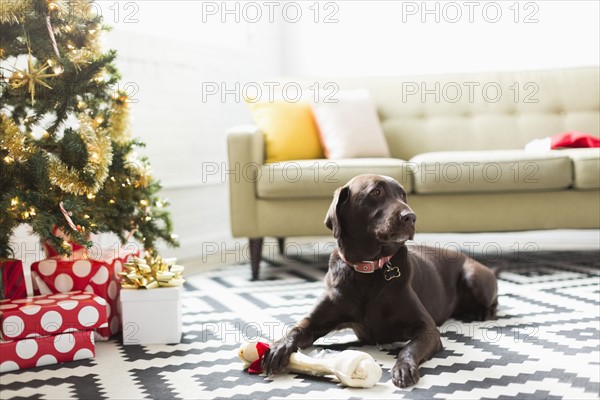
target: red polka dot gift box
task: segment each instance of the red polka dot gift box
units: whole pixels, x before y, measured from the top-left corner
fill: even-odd
[[[92,259],[82,259],[74,260],[58,258],[52,258],[33,263],[31,267],[31,272],[34,294],[64,293],[76,290],[82,290],[94,293],[107,301],[106,307],[108,322],[108,326],[104,328],[97,328],[96,340],[107,340],[113,335],[120,331],[121,321],[120,317],[119,298],[122,264],[125,260],[117,259],[110,262]]]
[[[107,303],[105,299],[90,292],[75,291],[68,293],[36,296],[22,299],[10,299],[0,300],[0,340],[13,340],[58,334],[64,332],[88,330],[107,327]]]
[[[0,258],[0,299],[14,299],[23,298],[27,296],[26,286],[22,263],[20,260]]]
[[[95,344],[93,331],[88,330],[86,331],[77,331],[49,336],[45,336],[12,341],[0,341],[0,373],[16,370],[48,365],[64,362],[95,357]]]

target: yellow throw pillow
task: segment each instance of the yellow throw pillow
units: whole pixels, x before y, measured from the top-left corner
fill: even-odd
[[[276,101],[274,102],[266,102],[248,103],[253,120],[265,136],[266,162],[276,162],[289,160],[312,159],[324,158],[323,150],[320,142],[317,128],[310,103],[301,102],[293,103],[283,101]]]

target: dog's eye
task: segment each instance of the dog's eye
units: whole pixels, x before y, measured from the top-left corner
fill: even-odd
[[[370,193],[371,195],[376,197],[381,195],[381,190],[379,189],[373,189]]]

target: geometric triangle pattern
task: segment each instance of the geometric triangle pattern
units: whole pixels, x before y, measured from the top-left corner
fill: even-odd
[[[163,399],[259,399],[282,398],[365,399],[397,398],[418,399],[472,398],[477,399],[597,399],[600,395],[600,261],[598,252],[539,252],[490,258],[475,256],[488,265],[503,268],[499,278],[499,305],[496,320],[480,322],[450,320],[440,327],[444,349],[420,366],[421,379],[416,386],[401,390],[392,384],[389,372],[400,347],[363,345],[349,329],[329,334],[305,351],[357,349],[370,354],[383,367],[383,376],[378,384],[368,389],[345,388],[333,377],[318,377],[296,374],[269,376],[247,374],[237,356],[239,342],[260,338],[271,341],[278,338],[313,307],[323,288],[323,278],[327,268],[327,254],[306,260],[298,256],[281,258],[261,267],[261,281],[249,282],[249,267],[245,262],[187,278],[183,298],[183,336],[180,344],[147,346],[123,345],[120,339],[96,343],[96,358],[0,374],[0,398],[61,399],[140,399],[144,398]]]

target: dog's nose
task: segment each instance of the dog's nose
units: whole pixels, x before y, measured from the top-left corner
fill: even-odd
[[[411,225],[415,224],[416,218],[416,214],[412,212],[407,212],[402,214],[401,219],[403,223]]]

